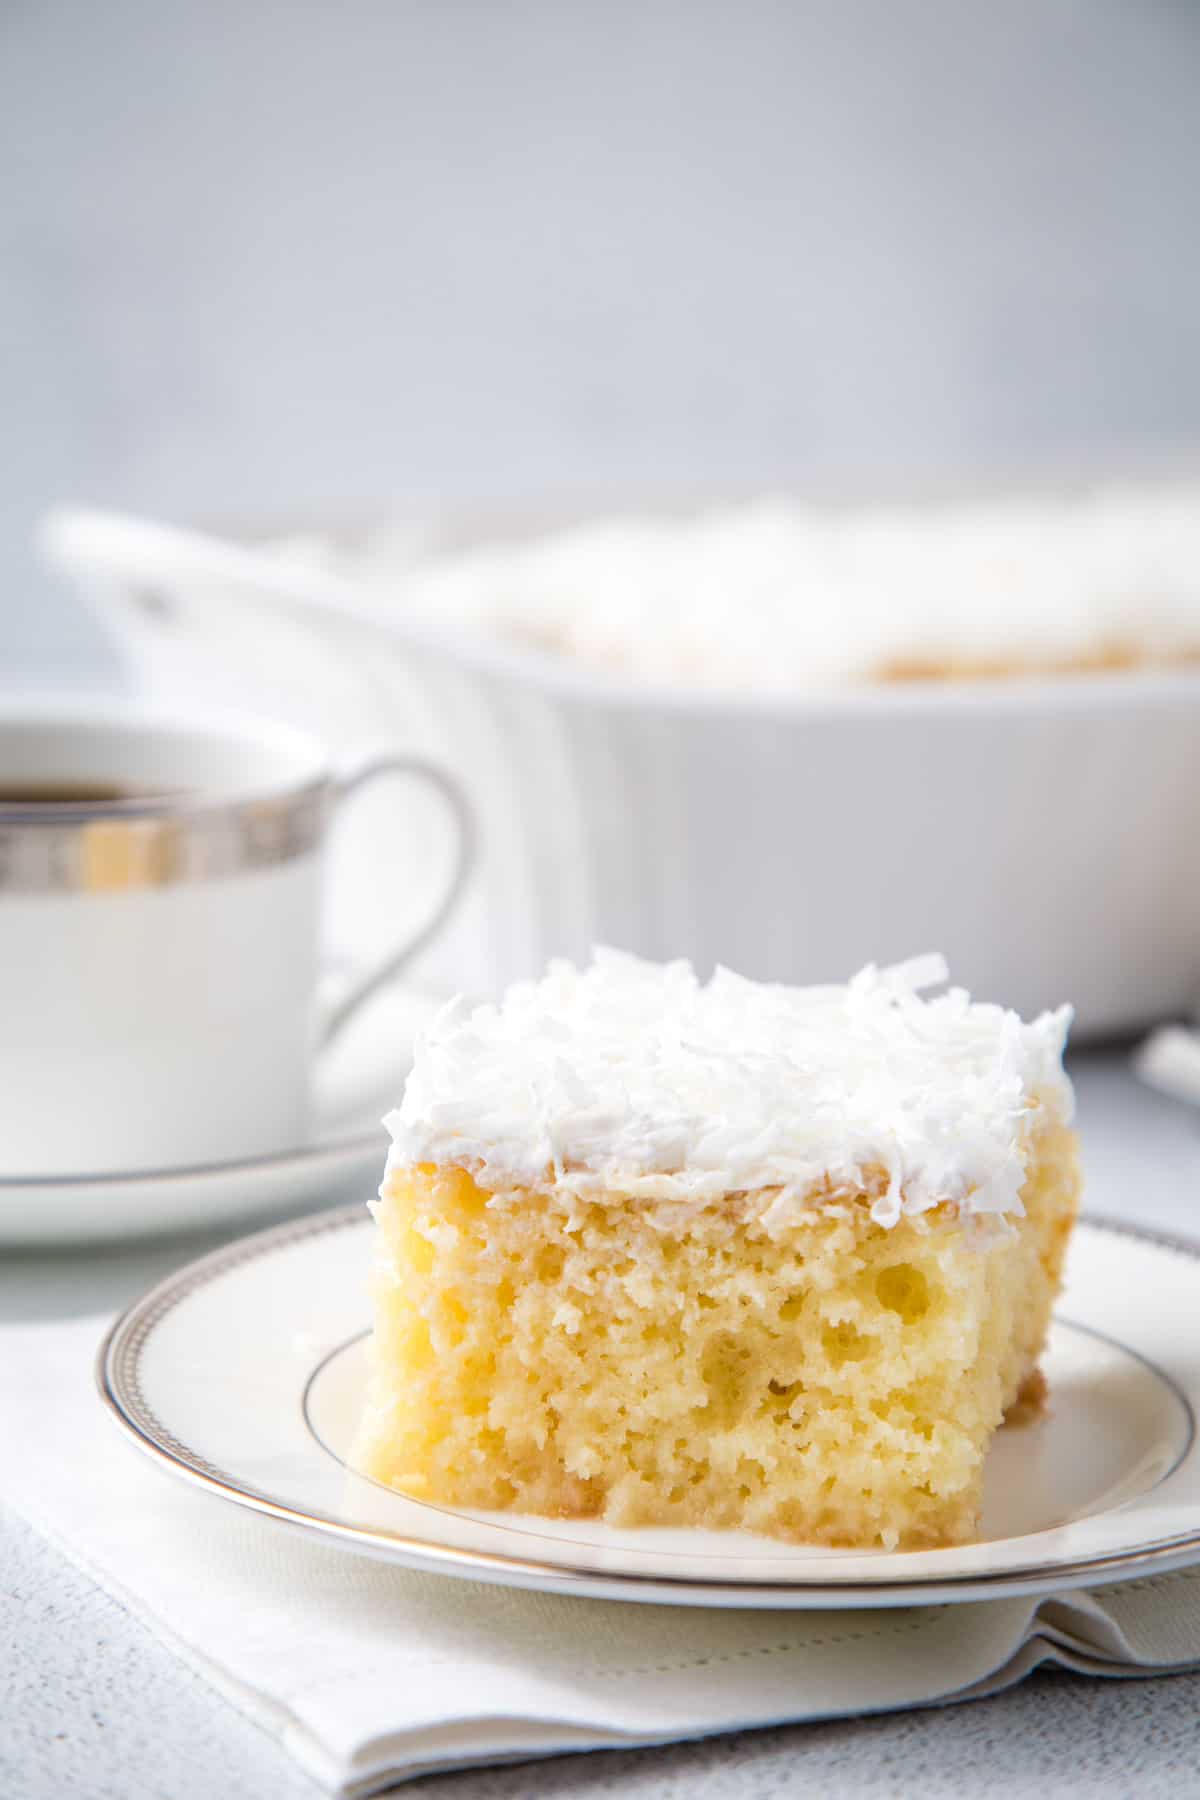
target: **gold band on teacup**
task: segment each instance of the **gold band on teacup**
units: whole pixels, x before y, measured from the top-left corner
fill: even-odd
[[[329,788],[323,780],[287,795],[234,802],[204,802],[151,812],[143,805],[113,808],[44,804],[0,806],[0,896],[16,893],[127,892],[216,879],[287,863],[315,850],[324,827]]]

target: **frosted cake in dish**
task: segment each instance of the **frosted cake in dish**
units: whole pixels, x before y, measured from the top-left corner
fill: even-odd
[[[1083,674],[1184,665],[1200,661],[1200,506],[1194,482],[1101,488],[1073,495],[1000,496],[936,504],[823,506],[777,498],[682,515],[599,518],[531,537],[460,548],[423,544],[410,528],[379,532],[350,559],[349,573],[373,586],[384,606],[548,653],[629,681],[722,692],[790,694],[885,682]]]
[[[984,1453],[1007,1410],[1039,1397],[1038,1363],[1079,1194],[1071,1092],[1061,1064],[1068,1008],[1030,1022],[950,988],[939,956],[860,973],[845,985],[797,989],[756,984],[721,969],[703,986],[686,963],[655,965],[600,951],[586,972],[556,963],[541,982],[513,987],[500,1007],[446,1010],[421,1042],[401,1108],[387,1121],[394,1141],[379,1203],[372,1374],[355,1460],[372,1478],[427,1500],[487,1509],[753,1531],[832,1545],[915,1547],[964,1542],[977,1530]]]

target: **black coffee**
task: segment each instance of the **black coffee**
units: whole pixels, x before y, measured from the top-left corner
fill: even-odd
[[[0,779],[0,808],[9,805],[50,805],[79,806],[101,804],[107,805],[163,798],[169,790],[125,784],[81,781],[57,782],[11,782]]]

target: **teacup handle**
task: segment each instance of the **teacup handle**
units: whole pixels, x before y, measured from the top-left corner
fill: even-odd
[[[386,777],[416,778],[434,788],[452,815],[456,836],[454,860],[443,890],[429,917],[400,944],[392,948],[380,960],[352,978],[347,989],[330,1006],[318,1027],[318,1047],[325,1047],[369,998],[394,978],[437,935],[459,901],[473,866],[475,851],[475,829],[472,809],[458,781],[438,764],[418,755],[383,752],[344,772],[335,779],[333,804],[339,811],[343,803],[370,782]]]

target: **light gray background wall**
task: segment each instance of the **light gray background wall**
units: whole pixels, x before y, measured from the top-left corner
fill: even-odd
[[[86,497],[186,518],[358,513],[390,502],[801,480],[885,482],[896,470],[973,471],[1171,450],[1200,440],[1200,7],[1191,0],[725,0],[337,0],[76,0],[7,0],[0,8],[0,665],[88,654],[68,603],[35,573],[26,545],[32,518],[54,497]]]

